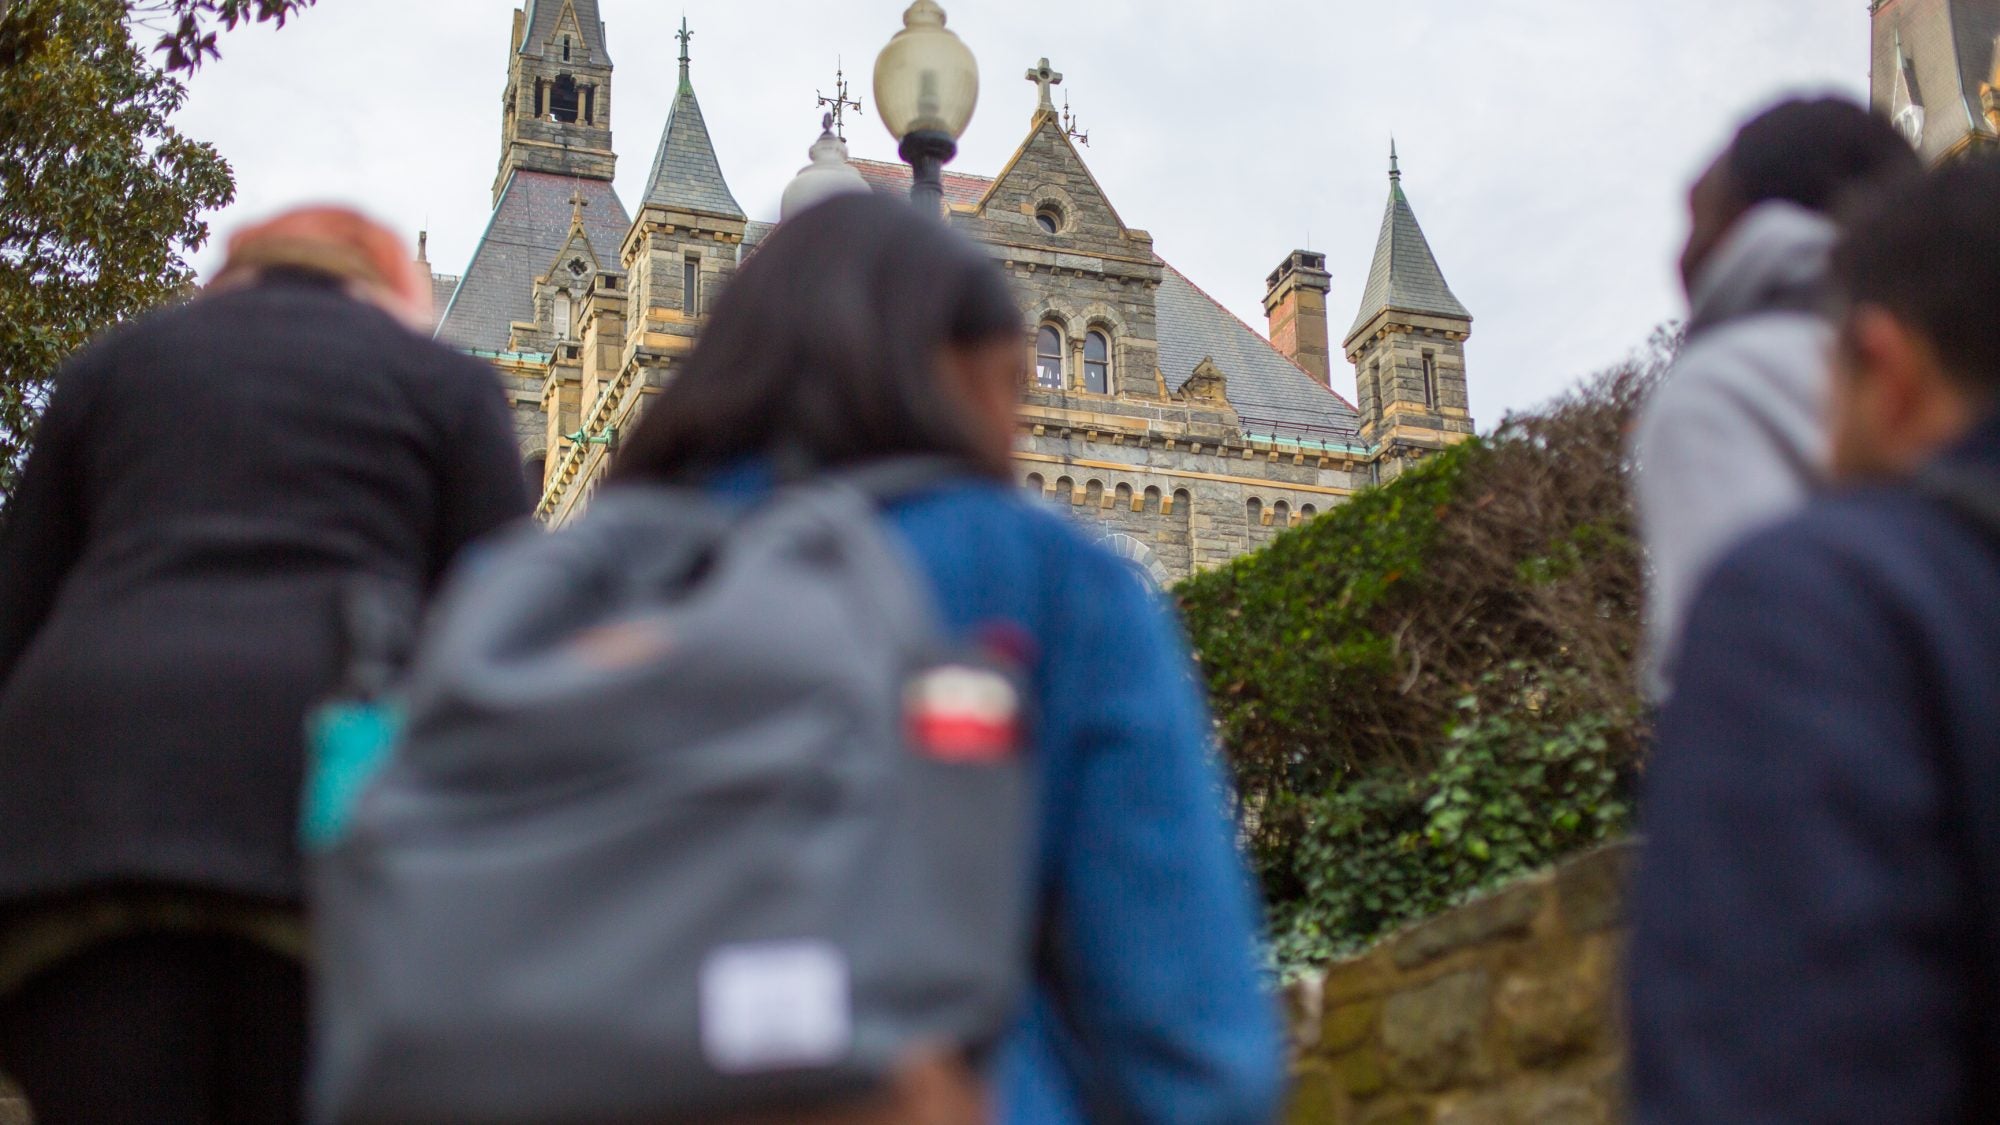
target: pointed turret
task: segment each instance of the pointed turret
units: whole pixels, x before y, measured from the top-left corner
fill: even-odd
[[[680,78],[677,94],[655,156],[643,204],[743,221],[747,217],[730,190],[721,171],[697,96],[691,82],[688,43],[692,36],[684,20],[681,32]]]
[[[1454,295],[1444,277],[1403,188],[1398,155],[1392,139],[1390,161],[1390,193],[1361,306],[1349,337],[1364,330],[1377,316],[1389,310],[1471,320],[1470,314]]]
[[[1392,463],[1459,441],[1473,433],[1465,377],[1464,342],[1469,336],[1473,317],[1448,286],[1403,187],[1398,154],[1392,140],[1389,172],[1390,192],[1360,309],[1344,344],[1347,357],[1355,366],[1363,437],[1382,444]]]

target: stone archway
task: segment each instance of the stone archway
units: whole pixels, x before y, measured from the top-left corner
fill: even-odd
[[[1171,581],[1172,576],[1150,546],[1129,534],[1118,532],[1105,535],[1099,542],[1128,563],[1147,583],[1156,592],[1163,592]]]

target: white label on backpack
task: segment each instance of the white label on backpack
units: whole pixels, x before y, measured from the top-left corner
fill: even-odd
[[[709,955],[701,975],[701,1030],[705,1056],[719,1071],[736,1074],[827,1066],[841,1061],[849,1052],[852,1033],[849,972],[845,956],[829,943],[800,941],[724,947]]]

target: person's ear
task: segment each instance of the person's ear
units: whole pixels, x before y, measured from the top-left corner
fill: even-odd
[[[1846,330],[1848,360],[1857,391],[1876,422],[1877,432],[1891,434],[1904,431],[1922,410],[1929,388],[1927,349],[1896,316],[1880,306],[1862,305],[1851,312]]]

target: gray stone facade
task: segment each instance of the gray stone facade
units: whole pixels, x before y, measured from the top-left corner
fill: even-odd
[[[1151,235],[1125,223],[1053,112],[1037,110],[1013,159],[992,179],[955,172],[945,178],[946,221],[990,250],[1018,293],[1036,373],[1025,388],[1017,453],[1019,480],[1164,586],[1255,549],[1428,452],[1470,435],[1463,344],[1471,323],[1461,306],[1397,300],[1446,288],[1427,247],[1410,258],[1414,217],[1395,183],[1368,299],[1347,349],[1349,361],[1387,375],[1363,380],[1360,410],[1335,391],[1325,298],[1329,286],[1323,256],[1296,250],[1270,278],[1270,339],[1244,324],[1155,254]],[[539,0],[517,15],[497,229],[532,253],[476,252],[441,333],[495,362],[517,403],[525,460],[542,483],[541,518],[559,524],[583,510],[618,441],[692,348],[704,316],[741,262],[772,228],[743,214],[717,163],[683,51],[680,86],[637,214],[614,246],[604,212],[625,213],[608,191],[609,164],[563,164],[578,179],[564,232],[549,215],[547,151],[534,145],[545,126],[591,159],[609,158],[610,64],[595,11]],[[524,123],[518,111],[523,83],[580,74],[597,88],[602,121]],[[857,160],[863,179],[885,193],[907,190],[907,168]],[[537,192],[532,211],[510,196]],[[568,34],[569,72],[556,68]],[[599,27],[580,44],[576,27]],[[460,308],[471,291],[485,304]]]

